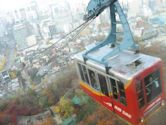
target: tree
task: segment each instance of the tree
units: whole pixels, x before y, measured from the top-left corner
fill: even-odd
[[[67,98],[62,97],[59,102],[59,104],[55,107],[55,111],[60,114],[62,118],[66,118],[71,117],[74,111],[74,110],[71,100]]]
[[[44,90],[43,95],[47,97],[48,104],[49,106],[53,105],[59,101],[60,95],[59,97],[57,90],[58,92],[58,89],[56,85],[50,85]]]
[[[0,70],[1,72],[4,68],[6,64],[6,60],[5,56],[0,56],[1,60],[0,61]]]
[[[6,109],[8,102],[6,101],[2,101],[4,102],[0,102],[0,112],[4,111]]]
[[[125,123],[124,123],[117,118],[113,113],[109,111],[105,108],[103,106],[99,106],[98,108],[82,120],[79,124],[80,125],[85,125],[83,124],[90,125],[116,125],[121,124],[125,125]]]
[[[17,74],[16,70],[13,70],[9,72],[9,74],[11,78],[12,79],[13,79],[17,78]]]
[[[52,119],[54,118],[48,117],[44,119],[35,123],[35,125],[56,125],[55,121]]]
[[[39,97],[39,105],[43,108],[47,108],[49,106],[48,99],[46,96],[42,95]]]

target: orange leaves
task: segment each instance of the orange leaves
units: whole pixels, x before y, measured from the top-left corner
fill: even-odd
[[[79,125],[86,125],[84,124],[91,125],[113,125],[114,121],[117,119],[115,115],[112,115],[114,114],[103,107],[101,106],[91,115],[90,115],[85,119],[81,122],[80,121]]]
[[[54,120],[50,117],[48,117],[44,119],[36,122],[35,125],[55,125],[55,124]]]
[[[62,118],[67,118],[71,116],[73,114],[74,110],[72,103],[70,100],[70,99],[62,97],[59,102],[59,103],[56,108],[55,107],[56,112],[60,114]]]

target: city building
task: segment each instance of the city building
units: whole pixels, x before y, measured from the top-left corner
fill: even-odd
[[[17,45],[17,50],[22,50],[28,47],[27,38],[28,37],[31,35],[32,35],[31,29],[32,30],[30,25],[26,25],[25,23],[20,23],[16,25],[15,25],[13,30],[13,34]]]
[[[8,71],[4,71],[0,72],[0,80],[1,84],[8,84],[11,80],[10,76]]]

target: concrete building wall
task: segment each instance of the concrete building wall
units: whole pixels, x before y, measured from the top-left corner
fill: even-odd
[[[24,49],[28,47],[26,40],[26,39],[29,35],[27,30],[25,26],[21,24],[20,25],[16,25],[14,28],[14,32],[13,32],[15,40],[16,40],[17,48],[19,50],[20,50]]]

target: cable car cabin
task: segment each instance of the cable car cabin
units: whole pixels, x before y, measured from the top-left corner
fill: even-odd
[[[83,90],[96,101],[98,102],[121,117],[129,123],[136,125],[144,121],[144,119],[161,106],[164,102],[164,85],[162,69],[162,64],[161,59],[140,53],[136,54],[130,51],[125,51],[121,52],[115,56],[108,58],[107,62],[111,67],[106,74],[105,66],[103,65],[91,60],[87,60],[86,63],[84,62],[83,55],[86,51],[83,51],[75,56],[75,60],[77,65],[78,71],[80,78],[80,85]],[[107,45],[89,54],[95,58],[99,58],[109,51],[110,48]]]

